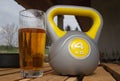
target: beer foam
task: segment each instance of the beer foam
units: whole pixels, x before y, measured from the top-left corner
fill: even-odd
[[[32,17],[36,17],[35,16],[32,10],[28,11],[25,11],[21,13],[25,15],[24,16]]]
[[[41,14],[39,14],[37,10],[29,9],[30,10],[26,10],[21,13],[22,14],[23,14],[21,18],[21,19],[24,23],[24,25],[31,27],[39,27],[37,26],[42,27],[44,26],[43,19],[41,18]]]

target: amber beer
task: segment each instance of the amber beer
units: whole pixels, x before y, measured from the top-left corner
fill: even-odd
[[[20,65],[21,69],[28,70],[40,70],[43,65],[44,61],[44,52],[45,46],[46,34],[44,29],[34,28],[20,28],[19,31],[19,44],[20,60]]]
[[[42,67],[43,67],[44,59],[44,55],[46,39],[46,16],[44,12],[40,10],[34,9],[28,9],[20,11],[19,16],[19,25],[20,27],[18,32],[19,46],[20,65],[20,71],[22,78],[26,78],[27,77],[32,78],[39,77],[43,76],[44,73]]]

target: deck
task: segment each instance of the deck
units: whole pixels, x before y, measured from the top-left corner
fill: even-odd
[[[35,78],[21,78],[20,73],[20,69],[18,68],[0,68],[0,81],[120,81],[120,65],[116,64],[108,63],[104,63],[100,66],[98,66],[94,73],[88,76],[61,76],[56,73],[50,66],[49,63],[45,63],[43,68],[44,72],[44,73],[43,77]]]

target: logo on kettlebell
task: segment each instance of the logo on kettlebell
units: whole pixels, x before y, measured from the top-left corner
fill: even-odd
[[[81,38],[76,38],[72,40],[69,45],[69,50],[70,52],[73,57],[79,59],[83,59],[87,57],[88,55],[89,57],[89,53],[91,49],[90,50],[90,45],[89,44],[85,39]]]

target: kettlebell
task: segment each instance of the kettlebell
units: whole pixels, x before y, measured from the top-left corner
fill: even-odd
[[[47,10],[47,31],[48,35],[50,38],[52,42],[52,44],[49,50],[49,52],[48,59],[49,57],[49,62],[52,68],[58,73],[62,75],[88,75],[94,72],[94,71],[97,67],[99,60],[99,51],[97,46],[98,38],[99,38],[103,23],[102,17],[101,16],[99,12],[92,8],[79,6],[74,6],[56,5],[58,6],[54,6]],[[73,15],[87,17],[91,18],[93,22],[92,26],[87,32],[77,31],[64,31],[60,29],[59,28],[55,23],[53,18],[57,15]]]

